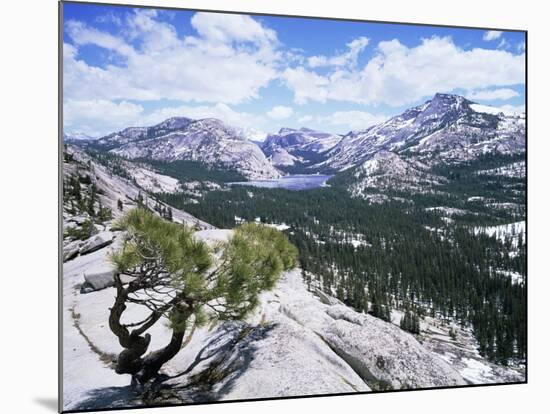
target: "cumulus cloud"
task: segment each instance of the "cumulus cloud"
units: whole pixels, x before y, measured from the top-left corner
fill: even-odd
[[[68,99],[64,101],[64,129],[66,133],[83,133],[88,135],[97,137],[102,136],[114,131],[136,124],[143,112],[143,107],[137,104],[125,101],[117,103],[107,100],[98,99],[88,100],[78,100]]]
[[[249,125],[256,125],[263,124],[264,120],[261,116],[245,112],[236,111],[227,105],[222,103],[218,103],[214,105],[209,105],[193,106],[185,105],[161,108],[153,112],[140,120],[140,125],[145,126],[153,125],[171,117],[182,116],[194,119],[213,118],[219,119],[232,126],[239,127],[245,127]]]
[[[123,101],[116,103],[106,100],[100,100],[78,101],[69,99],[64,102],[64,116],[65,132],[72,133],[80,132],[97,137],[103,136],[130,126],[151,126],[173,117],[187,117],[193,119],[215,118],[223,121],[228,125],[239,128],[245,128],[251,125],[262,127],[265,123],[266,119],[262,116],[246,112],[237,111],[225,104],[219,103],[212,105],[200,105],[196,106],[186,105],[167,106],[147,113],[141,105]]]
[[[291,107],[285,106],[276,106],[271,109],[271,110],[267,112],[267,116],[271,118],[276,120],[280,120],[289,118],[293,114],[293,110]]]
[[[306,104],[309,100],[321,102],[326,102],[328,94],[329,83],[329,79],[314,72],[301,67],[289,68],[283,72],[282,77],[286,83],[286,85],[294,92],[294,101],[298,104]]]
[[[258,97],[260,89],[276,77],[277,51],[277,40],[274,32],[247,16],[197,13],[192,20],[192,25],[197,31],[197,36],[179,37],[173,25],[157,19],[153,10],[137,11],[128,17],[125,28],[117,35],[104,32],[77,21],[66,22],[67,34],[75,48],[85,45],[96,45],[115,55],[118,63],[101,67],[93,66],[78,58],[78,53],[69,53],[64,55],[64,95],[73,99],[104,99],[108,100],[125,99],[145,100],[168,99],[201,102],[239,103]]]
[[[359,55],[368,45],[370,40],[366,37],[359,37],[350,42],[346,45],[348,49],[346,52],[329,57],[321,55],[312,56],[308,58],[308,65],[313,68],[327,66],[336,66],[338,67],[350,65],[355,66]]]
[[[301,66],[285,70],[283,74],[284,83],[294,92],[294,101],[300,105],[309,101],[324,102],[328,100],[346,101],[372,105],[383,104],[398,106],[414,103],[423,98],[431,96],[437,92],[448,92],[460,88],[470,90],[499,86],[519,84],[524,82],[524,55],[517,55],[504,50],[493,50],[478,48],[466,50],[454,44],[451,37],[435,37],[423,39],[419,46],[407,47],[397,40],[383,41],[378,44],[376,53],[362,69],[345,69],[337,68],[324,76]]]
[[[380,123],[386,120],[386,116],[377,114],[373,114],[365,111],[352,110],[350,111],[337,111],[328,116],[318,118],[318,124],[327,124],[335,126],[343,127],[343,129],[347,131],[352,130],[361,130]]]
[[[298,119],[298,123],[304,125],[309,123],[313,121],[314,119],[315,118],[311,115],[304,115]]]
[[[500,38],[503,32],[501,31],[489,30],[484,33],[483,38],[484,41],[491,41]]]
[[[196,13],[190,18],[191,33],[181,36],[173,24],[177,20],[161,19],[161,12],[153,10],[136,10],[125,15],[99,16],[97,27],[72,19],[65,23],[67,42],[63,45],[65,126],[71,131],[100,135],[132,125],[151,125],[172,116],[187,116],[193,118],[215,117],[237,127],[271,128],[276,122],[294,116],[294,110],[289,106],[277,105],[262,114],[236,111],[235,106],[261,97],[263,89],[278,81],[292,92],[295,104],[302,105],[312,102],[342,101],[374,106],[382,104],[396,107],[415,103],[438,92],[466,90],[470,98],[475,100],[510,99],[519,95],[510,86],[524,83],[524,45],[505,45],[499,50],[478,48],[467,50],[455,44],[450,37],[434,37],[421,40],[417,46],[406,46],[397,39],[379,42],[375,47],[374,53],[363,66],[358,64],[362,51],[371,46],[368,37],[358,37],[334,54],[309,56],[302,50],[286,48],[280,42],[276,32],[260,21],[248,16],[213,13]],[[299,122],[353,129],[361,129],[384,120],[382,116],[360,110],[335,112],[327,117],[300,110]],[[100,47],[108,58],[100,65],[84,60],[80,50],[88,45]],[[168,106],[146,114],[145,101],[174,101]],[[504,39],[501,32],[488,31],[485,35],[486,40]],[[110,31],[100,30],[104,23],[110,23]]]
[[[212,13],[196,13],[191,20],[191,24],[197,31],[200,35],[206,39],[222,43],[239,42],[245,42],[243,41],[258,43],[264,45],[270,45],[278,40],[275,31],[264,27],[258,22],[248,16]]]
[[[505,100],[520,96],[519,93],[512,89],[506,88],[501,88],[499,89],[487,89],[472,91],[467,94],[468,99],[475,100]]]

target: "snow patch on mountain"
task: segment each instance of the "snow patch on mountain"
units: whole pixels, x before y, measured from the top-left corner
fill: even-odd
[[[371,158],[364,162],[353,171],[354,183],[348,188],[352,195],[358,197],[365,197],[366,190],[373,189],[384,190],[384,189],[425,191],[432,186],[441,184],[447,180],[443,177],[437,176],[428,172],[428,167],[420,162],[412,160],[406,160],[402,158],[397,154],[393,152],[383,150],[378,152]]]
[[[514,178],[519,178],[524,179],[526,176],[526,166],[525,161],[518,161],[504,166],[492,169],[485,170],[481,170],[477,173],[481,175],[494,176],[502,176]]]
[[[137,179],[133,181],[122,177],[112,172],[108,167],[101,164],[75,146],[69,145],[66,150],[74,158],[74,162],[64,163],[63,168],[65,178],[79,174],[89,175],[91,180],[96,186],[98,190],[98,197],[101,201],[103,206],[111,209],[114,220],[129,210],[136,207],[140,193],[150,209],[157,203],[166,208],[170,207],[159,200],[155,200],[147,197],[148,186],[158,192],[163,188],[168,189],[176,185],[173,178],[161,175],[137,166],[133,171],[141,171],[143,188]],[[214,227],[179,209],[172,208],[174,221],[201,228],[210,228]],[[68,211],[68,206],[64,203],[64,218],[67,223],[75,219]],[[119,199],[122,204],[122,211],[118,205]],[[81,222],[86,218],[77,219]]]

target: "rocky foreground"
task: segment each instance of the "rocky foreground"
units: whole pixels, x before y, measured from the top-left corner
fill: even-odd
[[[274,290],[261,295],[261,306],[246,321],[226,323],[196,329],[187,347],[163,368],[164,380],[153,400],[142,393],[138,394],[130,386],[130,376],[116,374],[111,367],[113,359],[122,350],[107,324],[109,308],[114,303],[115,289],[110,287],[108,254],[119,245],[121,235],[107,227],[105,231],[112,235],[109,243],[89,253],[82,253],[64,264],[63,291],[63,339],[64,409],[87,409],[158,404],[357,392],[411,388],[422,388],[498,382],[521,381],[524,377],[520,370],[498,367],[483,360],[475,350],[475,343],[466,330],[459,330],[456,339],[450,338],[439,321],[429,319],[422,323],[422,333],[417,337],[405,332],[395,325],[362,313],[357,313],[330,296],[306,290],[299,268],[284,274]],[[152,340],[150,349],[160,348],[169,340],[169,330],[160,323],[151,329]],[[211,229],[197,232],[196,236],[210,243],[230,237],[232,231]],[[128,321],[145,316],[141,309],[128,307]]]

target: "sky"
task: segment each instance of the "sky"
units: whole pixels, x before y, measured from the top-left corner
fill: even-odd
[[[340,134],[369,127],[429,99],[437,92],[461,94],[474,102],[522,112],[525,104],[525,35],[520,32],[363,22],[197,12],[182,10],[162,10],[88,4],[64,3],[63,42],[63,96],[65,133],[99,137],[129,126],[151,126],[175,115],[197,119],[214,117],[243,130],[258,139],[283,127],[305,127]]]

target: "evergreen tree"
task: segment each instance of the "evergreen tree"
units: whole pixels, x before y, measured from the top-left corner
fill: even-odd
[[[194,238],[192,230],[184,226],[166,221],[144,209],[135,209],[130,211],[117,223],[117,227],[125,231],[125,238],[120,249],[111,257],[116,267],[115,284],[117,292],[114,305],[110,309],[109,326],[124,349],[117,358],[115,369],[118,374],[132,374],[132,383],[145,383],[156,378],[161,367],[175,356],[184,346],[184,339],[193,333],[194,327],[204,324],[208,320],[241,320],[258,305],[258,296],[261,291],[273,288],[281,272],[295,267],[298,252],[285,235],[270,227],[253,224],[245,224],[236,229],[233,237],[221,247],[221,262],[214,261],[210,247]],[[151,334],[146,332],[164,317],[168,317],[171,339],[165,347],[145,355],[151,342]],[[140,322],[130,324],[123,322],[122,316],[129,302],[148,309],[149,315]],[[121,274],[132,276],[135,280],[129,284],[123,284]],[[149,290],[157,292],[154,298],[148,295]]]

